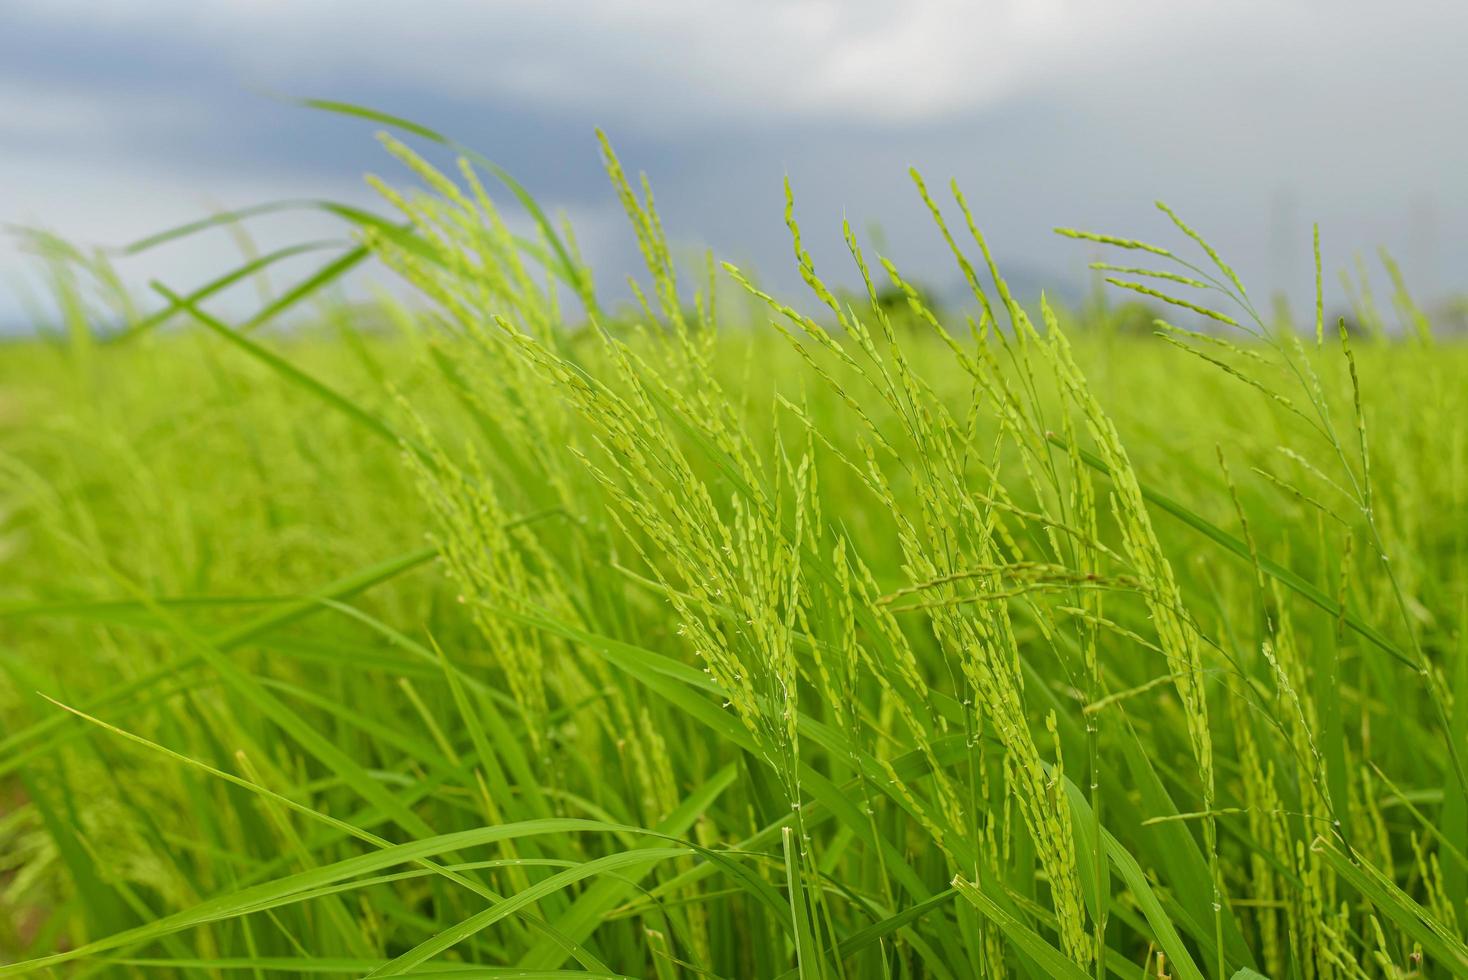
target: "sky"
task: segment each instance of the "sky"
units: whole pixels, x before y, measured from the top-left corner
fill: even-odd
[[[917,280],[944,291],[960,280],[907,175],[916,166],[934,186],[956,178],[1006,270],[1062,292],[1083,287],[1090,249],[1052,234],[1057,224],[1177,242],[1152,200],[1163,198],[1214,242],[1258,294],[1282,289],[1306,304],[1312,287],[1311,222],[1318,222],[1330,274],[1384,245],[1401,261],[1411,288],[1426,299],[1468,289],[1468,4],[1457,2],[1101,0],[845,0],[628,0],[417,0],[5,0],[0,6],[0,224],[44,227],[82,245],[116,246],[209,212],[284,198],[322,197],[373,206],[363,173],[410,181],[374,142],[371,124],[300,109],[288,97],[343,99],[411,118],[451,135],[507,168],[550,210],[564,212],[607,291],[634,269],[636,244],[602,172],[593,130],[604,128],[628,169],[648,173],[673,244],[752,266],[777,291],[798,287],[782,212],[786,176],[819,270],[842,282],[851,278],[839,231],[844,217]],[[125,281],[189,288],[240,262],[239,242],[221,231],[120,262]],[[22,297],[35,286],[35,265],[7,234],[0,243],[0,326],[32,322]],[[248,227],[262,248],[342,233],[327,220],[296,214],[260,219]],[[227,313],[249,299],[233,296],[216,307]]]

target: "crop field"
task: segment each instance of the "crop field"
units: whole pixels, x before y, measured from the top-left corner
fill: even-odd
[[[1383,314],[1366,293],[1350,322],[1261,301],[1187,223],[1161,208],[1150,243],[1062,229],[1081,256],[1101,256],[1109,299],[1076,311],[1016,301],[958,188],[916,177],[912,201],[952,251],[951,269],[897,269],[849,232],[845,267],[806,254],[796,186],[786,218],[805,295],[767,296],[754,270],[675,263],[648,189],[602,144],[610,180],[647,263],[630,304],[610,309],[573,239],[504,173],[471,156],[439,170],[389,136],[379,215],[337,207],[356,242],[246,319],[211,314],[215,293],[266,268],[268,255],[189,295],[167,288],[126,305],[100,259],[51,249],[67,331],[0,348],[0,977],[325,977],[1122,978],[1338,980],[1468,976],[1468,359],[1398,287]],[[378,281],[407,284],[366,303],[329,298],[336,276],[370,258]],[[952,276],[972,288],[965,310],[937,310],[915,285]],[[397,132],[437,152],[438,134],[404,125]],[[218,234],[221,217],[169,235]],[[1157,322],[1126,329],[1143,302]]]

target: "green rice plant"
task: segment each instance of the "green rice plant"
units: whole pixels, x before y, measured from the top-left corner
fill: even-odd
[[[1154,340],[1089,329],[1064,308],[1018,304],[956,183],[942,202],[915,173],[917,195],[970,291],[972,315],[937,312],[906,272],[842,227],[854,294],[812,253],[785,188],[792,258],[813,303],[771,293],[749,271],[709,259],[696,276],[675,260],[647,178],[633,179],[602,135],[605,170],[645,264],[620,311],[601,301],[569,227],[555,223],[511,176],[439,133],[356,106],[321,105],[395,130],[382,141],[405,179],[371,178],[385,213],[306,201],[341,217],[353,239],[234,325],[209,309],[221,291],[317,251],[315,244],[256,256],[190,293],[157,284],[161,305],[104,325],[75,284],[105,274],[104,258],[51,249],[70,339],[10,343],[0,370],[0,903],[0,976],[491,976],[1395,978],[1468,975],[1468,803],[1460,760],[1468,725],[1468,459],[1463,349],[1438,341],[1389,260],[1402,340],[1377,310],[1375,335],[1327,341],[1317,235],[1315,327],[1261,318],[1238,276],[1195,229],[1164,207],[1177,247],[1070,229],[1061,234],[1127,253],[1095,266],[1125,291],[1173,309]],[[323,290],[371,259],[420,299],[343,306]],[[258,209],[198,221],[136,243],[134,250],[247,222]]]

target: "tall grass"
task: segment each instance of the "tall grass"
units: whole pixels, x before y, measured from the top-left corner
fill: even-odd
[[[807,303],[769,296],[744,269],[710,262],[695,284],[674,260],[646,180],[632,181],[604,139],[603,158],[647,267],[629,313],[604,311],[573,240],[505,174],[466,154],[448,174],[393,137],[383,137],[407,183],[372,178],[391,217],[330,205],[357,239],[239,326],[214,318],[205,301],[272,262],[257,259],[188,296],[158,285],[164,305],[109,340],[87,330],[85,298],[72,292],[70,340],[11,344],[0,367],[4,583],[0,753],[0,976],[563,976],[1348,978],[1468,975],[1468,810],[1462,757],[1468,732],[1468,471],[1463,350],[1439,344],[1413,304],[1410,339],[1355,339],[1317,313],[1313,330],[1261,316],[1237,275],[1198,233],[1162,207],[1167,246],[1064,228],[1061,233],[1118,253],[1097,266],[1115,285],[1179,313],[1150,339],[1121,336],[1017,303],[958,188],[914,187],[973,296],[968,318],[933,310],[905,273],[843,228],[859,293],[839,291],[804,246],[792,190],[785,216]],[[265,327],[370,255],[415,289],[422,305],[324,306],[324,327],[272,335]],[[537,238],[517,237],[492,188],[529,207]],[[411,137],[449,145],[441,135],[372,113]],[[106,268],[59,255],[72,277]]]

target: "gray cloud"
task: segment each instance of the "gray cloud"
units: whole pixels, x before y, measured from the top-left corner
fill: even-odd
[[[504,164],[545,200],[572,213],[607,283],[631,268],[634,254],[616,219],[590,133],[596,124],[609,130],[629,166],[649,171],[673,235],[755,264],[779,287],[793,287],[781,214],[781,178],[789,174],[819,262],[839,266],[839,220],[882,224],[895,254],[922,279],[945,281],[953,275],[905,176],[915,164],[936,184],[957,177],[1002,254],[1014,264],[1073,279],[1086,254],[1048,234],[1054,224],[1086,225],[1136,234],[1165,233],[1149,202],[1163,196],[1211,235],[1260,289],[1308,286],[1309,220],[1321,221],[1330,261],[1386,243],[1407,260],[1409,279],[1431,290],[1468,287],[1468,130],[1455,121],[1468,97],[1468,75],[1458,67],[1468,21],[1461,4],[1073,2],[776,3],[554,2],[367,4],[330,0],[293,3],[11,0],[0,23],[0,221],[44,221],[73,238],[118,242],[216,205],[311,193],[361,198],[361,170],[392,171],[359,124],[292,109],[261,92],[320,95],[373,104],[449,131]],[[185,279],[230,256],[223,238],[138,271]],[[0,274],[14,274],[20,259],[0,249]],[[284,223],[269,233],[283,237],[309,229]]]

